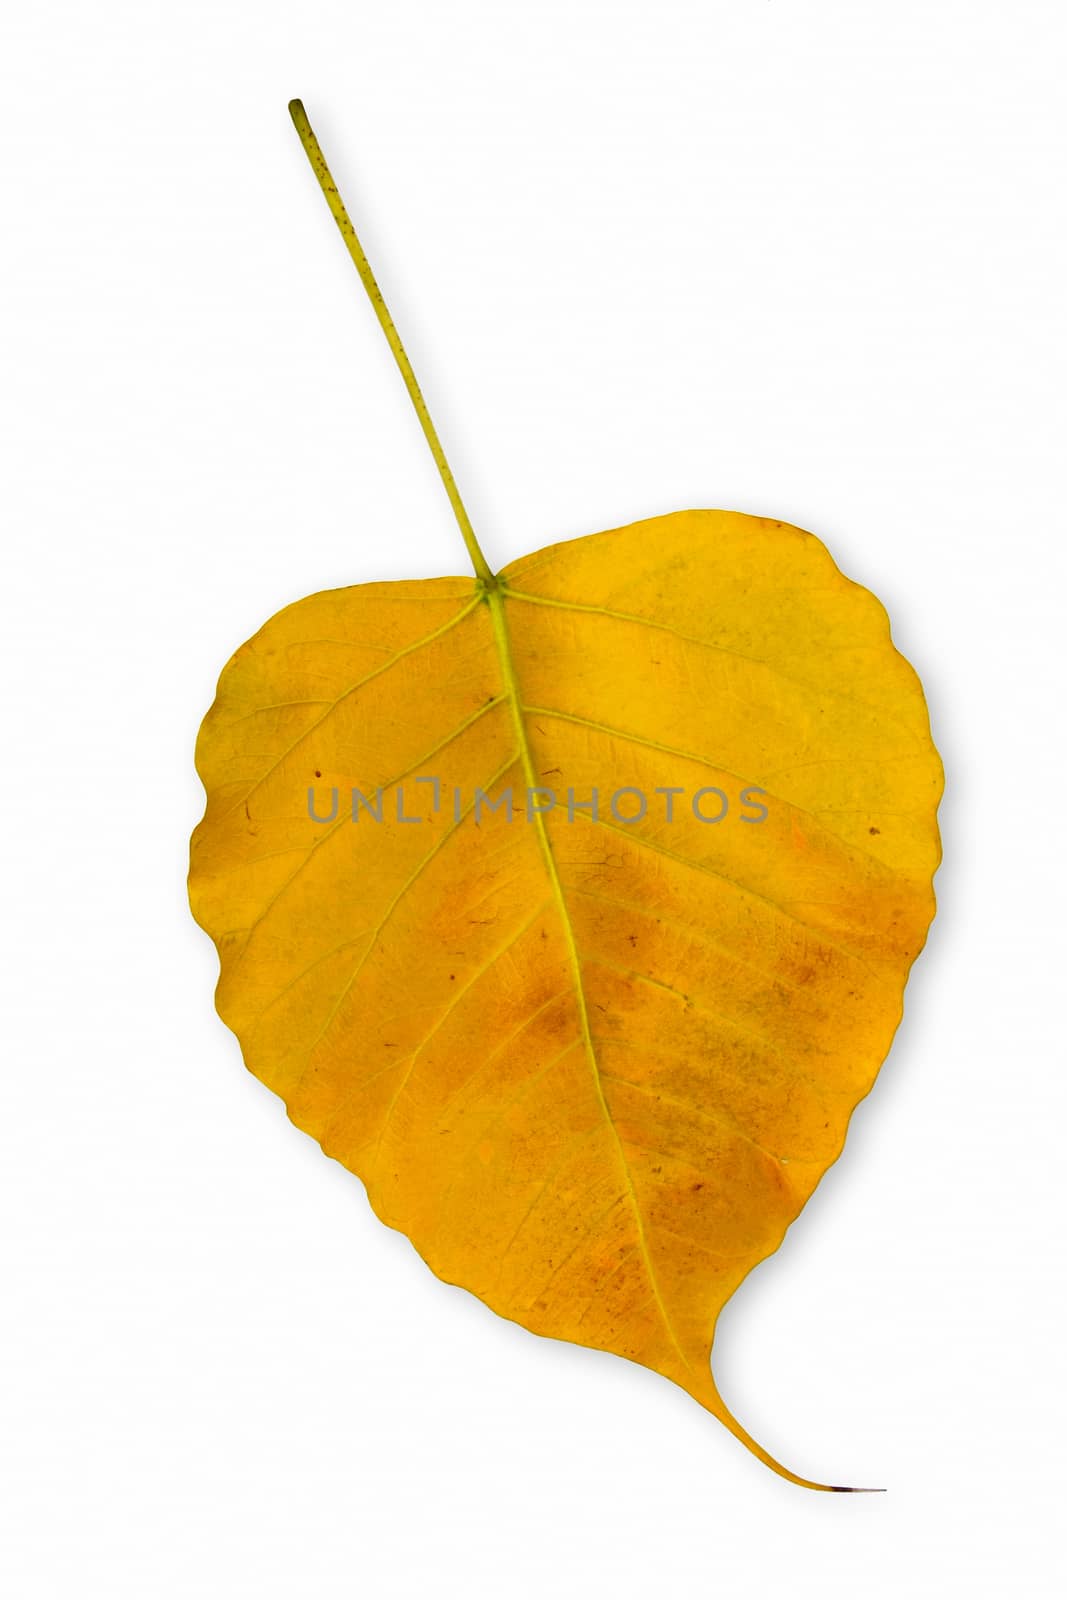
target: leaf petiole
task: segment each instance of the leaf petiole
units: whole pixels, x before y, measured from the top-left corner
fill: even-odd
[[[301,101],[294,98],[288,108],[300,140],[371,303],[401,374],[443,483],[477,576],[489,588],[494,588],[496,581],[480,547],[410,362],[356,232],[342,200]]]

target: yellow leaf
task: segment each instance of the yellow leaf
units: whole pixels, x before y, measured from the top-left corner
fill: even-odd
[[[726,512],[688,511],[553,546],[491,575],[468,527],[476,577],[365,585],[311,596],[275,616],[227,665],[197,746],[208,805],[191,847],[190,903],[221,954],[218,1011],[240,1040],[247,1066],[285,1100],[291,1119],[362,1179],[378,1216],[409,1236],[432,1270],[531,1330],[628,1356],[680,1384],[774,1469],[803,1484],[750,1438],[721,1401],[709,1365],[716,1317],[744,1276],[773,1250],[842,1146],[851,1110],[870,1088],[900,1019],[904,983],[932,918],[941,771],[918,678],[894,648],[879,601],[842,575],[817,539],[785,524]],[[342,209],[302,113],[293,112],[336,214]],[[395,351],[400,345],[379,296],[376,305]],[[441,449],[417,397],[434,456]]]

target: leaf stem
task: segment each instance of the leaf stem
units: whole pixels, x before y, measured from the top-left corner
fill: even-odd
[[[489,587],[495,587],[496,580],[479,545],[412,367],[353,225],[338,191],[301,101],[294,98],[288,108],[302,145],[376,314],[406,387],[446,491],[477,576]]]

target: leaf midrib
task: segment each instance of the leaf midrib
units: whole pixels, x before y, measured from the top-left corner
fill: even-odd
[[[686,1369],[692,1371],[692,1365],[678,1339],[663,1299],[649,1249],[642,1216],[624,1147],[608,1105],[589,1022],[581,960],[557,865],[542,813],[535,811],[533,820],[568,950],[579,1014],[582,1041],[603,1115],[615,1142],[637,1229],[641,1253],[653,1295],[669,1339]],[[537,773],[524,719],[523,704],[515,670],[503,593],[499,586],[490,583],[485,589],[507,698],[510,703],[520,759],[528,791],[538,789]]]

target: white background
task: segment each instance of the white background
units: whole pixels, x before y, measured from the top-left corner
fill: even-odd
[[[2,1142],[0,1581],[21,1597],[527,1596],[1055,1594],[1062,1579],[1064,1055],[1055,1004],[1062,977],[1064,486],[1064,12],[1059,4],[840,0],[589,0],[71,4],[6,5],[2,39],[4,364],[5,983]],[[897,643],[922,673],[947,774],[939,916],[908,990],[906,1022],[845,1152],[777,1255],[750,1278],[722,1318],[716,1368],[727,1402],[794,1469],[828,1481],[886,1484],[885,1496],[817,1496],[774,1478],[678,1389],[615,1358],[534,1338],[432,1277],[404,1238],[374,1221],[360,1185],[291,1126],[212,1011],[216,956],[184,904],[187,838],[203,807],[191,746],[224,659],[274,611],[305,592],[364,579],[466,571],[464,551],[398,377],[291,129],[285,102],[303,95],[415,362],[482,542],[494,565],[554,540],[691,505],[739,508],[807,526],[889,607]]]

